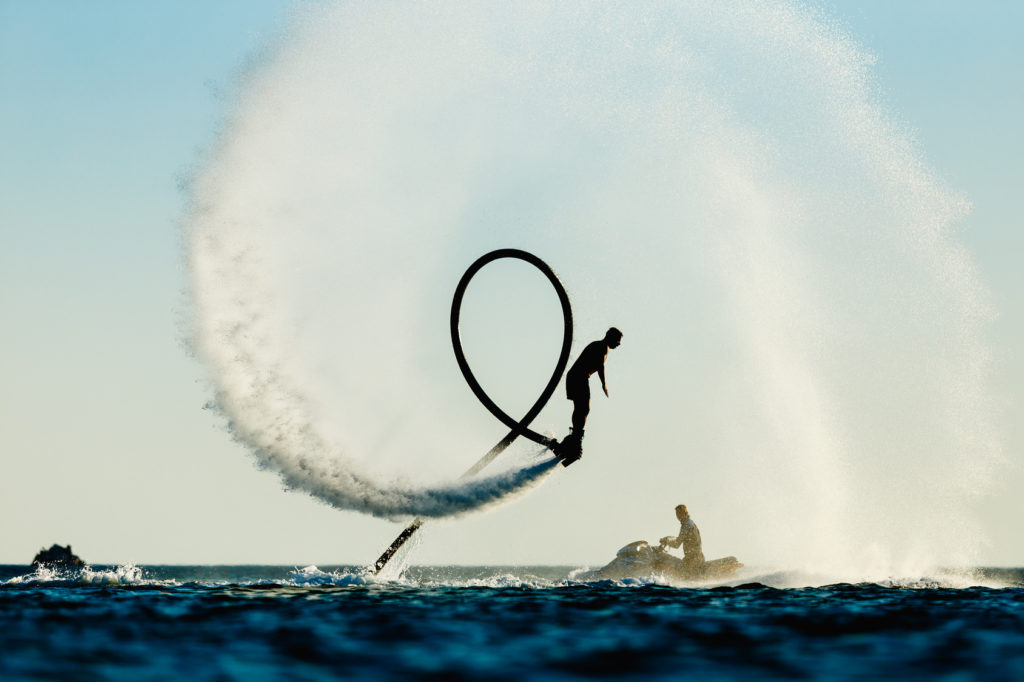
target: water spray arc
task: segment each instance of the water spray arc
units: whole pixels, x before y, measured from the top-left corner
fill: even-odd
[[[496,240],[557,257],[558,275],[574,283],[573,303],[596,307],[640,332],[605,441],[608,451],[634,455],[642,432],[644,466],[621,466],[558,498],[580,524],[594,495],[620,495],[630,514],[611,513],[577,546],[538,537],[528,551],[542,563],[576,561],[635,535],[638,518],[661,519],[682,492],[717,538],[755,565],[807,569],[836,582],[921,573],[933,566],[968,565],[986,540],[976,507],[1004,465],[990,334],[994,304],[959,233],[970,203],[931,169],[909,127],[878,87],[876,58],[816,4],[795,0],[652,2],[639,14],[630,3],[469,3],[440,0],[425,4],[324,2],[301,8],[276,46],[245,71],[221,135],[196,169],[185,230],[194,316],[187,331],[209,372],[214,408],[260,469],[335,509],[398,522],[469,514],[510,500],[539,484],[559,463],[527,437],[513,442],[497,465],[459,482],[446,474],[453,448],[480,437],[479,424],[449,407],[470,399],[452,371],[443,318],[460,274]],[[556,308],[525,306],[490,309],[487,319],[515,328],[514,312],[556,334]],[[550,370],[556,341],[514,332],[508,340]],[[504,539],[481,531],[469,546],[514,564]],[[529,282],[549,304],[547,286],[529,271]],[[503,422],[479,448],[516,429]],[[543,523],[546,515],[523,509],[523,524]],[[466,561],[458,551],[444,554],[443,561]]]
[[[492,251],[478,258],[465,272],[457,285],[452,303],[450,319],[450,330],[453,349],[460,368],[466,381],[480,402],[500,421],[511,430],[467,471],[459,479],[466,479],[475,475],[490,463],[520,435],[552,450],[558,442],[528,428],[550,399],[559,383],[568,363],[573,334],[573,321],[571,307],[567,292],[554,272],[544,261],[532,253],[518,249],[507,248]],[[563,319],[563,336],[561,349],[554,369],[548,382],[533,405],[521,419],[517,421],[501,409],[490,397],[476,379],[465,356],[459,328],[462,302],[470,281],[485,265],[500,259],[517,259],[531,264],[547,277],[559,298]],[[376,561],[374,565],[374,572],[379,573],[395,554],[416,532],[422,525],[424,519],[416,518],[399,535]]]

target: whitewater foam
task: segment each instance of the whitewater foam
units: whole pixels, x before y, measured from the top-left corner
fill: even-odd
[[[144,578],[142,570],[132,562],[107,568],[97,568],[89,565],[74,568],[45,565],[36,566],[33,572],[20,576],[13,577],[2,584],[8,585],[23,585],[57,583],[88,585],[117,585],[122,586],[152,584],[148,579]],[[173,581],[159,581],[159,584],[178,584]]]

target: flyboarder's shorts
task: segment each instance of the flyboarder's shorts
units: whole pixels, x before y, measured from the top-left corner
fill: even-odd
[[[566,391],[567,399],[572,401],[585,400],[589,401],[590,397],[589,377],[585,376],[578,376],[570,373],[566,378]]]

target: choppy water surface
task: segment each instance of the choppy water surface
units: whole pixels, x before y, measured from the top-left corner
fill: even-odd
[[[92,569],[63,576],[0,566],[0,678],[132,679],[189,677],[195,679],[320,679],[333,677],[483,679],[664,678],[694,675],[700,679],[771,678],[871,679],[881,675],[909,678],[1024,679],[1024,590],[1021,570],[977,573],[975,581],[1003,587],[951,587],[949,582],[924,580],[903,584],[841,584],[810,588],[776,588],[760,582],[684,589],[651,581],[582,583],[570,579],[570,568],[476,567],[414,568],[400,581],[372,582],[351,569],[264,567],[121,567]]]

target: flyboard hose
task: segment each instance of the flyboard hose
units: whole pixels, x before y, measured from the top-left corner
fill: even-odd
[[[510,429],[509,433],[505,436],[468,470],[461,476],[460,480],[474,476],[510,445],[519,435],[549,448],[556,447],[557,441],[539,434],[527,427],[537,417],[556,389],[568,363],[573,334],[573,322],[570,302],[567,293],[552,269],[542,260],[533,254],[522,250],[508,248],[492,251],[478,258],[466,271],[459,282],[453,298],[450,319],[450,331],[454,353],[465,380],[481,403],[500,421]],[[502,410],[487,394],[477,380],[468,363],[462,346],[459,328],[461,308],[465,292],[471,280],[485,265],[500,259],[518,259],[531,264],[547,277],[559,298],[563,317],[563,339],[559,358],[547,384],[533,405],[521,419],[517,421]],[[379,573],[393,556],[412,536],[421,527],[423,520],[417,517],[391,544],[375,562],[374,573]]]

